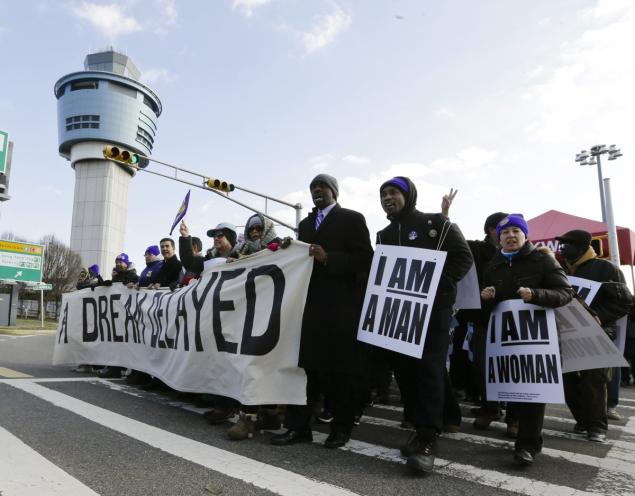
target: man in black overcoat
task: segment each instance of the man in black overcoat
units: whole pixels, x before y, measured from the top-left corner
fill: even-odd
[[[307,405],[292,405],[288,407],[285,420],[286,432],[271,438],[272,445],[283,445],[313,441],[310,423],[313,406],[322,390],[328,395],[327,402],[333,406],[331,432],[324,445],[329,448],[342,447],[349,440],[355,416],[361,401],[361,393],[367,371],[367,346],[356,339],[365,286],[373,255],[369,234],[363,214],[343,208],[337,202],[339,190],[337,180],[326,174],[319,174],[310,182],[310,191],[315,207],[299,225],[298,240],[309,244],[308,255],[315,258],[304,311],[299,359],[299,365],[305,369],[307,376]]]

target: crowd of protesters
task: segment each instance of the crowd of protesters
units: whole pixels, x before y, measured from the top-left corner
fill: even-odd
[[[357,340],[358,324],[373,253],[370,235],[363,214],[340,206],[338,180],[326,174],[318,174],[308,185],[315,208],[299,223],[298,240],[308,244],[307,255],[314,259],[303,316],[298,364],[307,375],[307,405],[242,405],[230,398],[206,394],[197,399],[209,408],[204,415],[211,424],[222,424],[239,415],[226,434],[233,440],[249,439],[262,430],[286,429],[270,437],[271,444],[281,446],[313,441],[311,423],[314,418],[331,426],[324,447],[335,448],[346,445],[367,404],[392,401],[388,390],[394,373],[403,404],[403,426],[412,429],[412,435],[401,451],[408,467],[418,474],[433,471],[440,433],[458,431],[462,422],[458,397],[474,402],[474,428],[486,429],[505,415],[506,435],[516,440],[513,457],[517,465],[530,466],[541,449],[544,403],[499,403],[487,401],[485,390],[485,335],[490,313],[497,302],[513,299],[556,309],[577,297],[566,276],[570,275],[602,283],[597,295],[587,309],[610,337],[614,339],[617,320],[629,314],[626,355],[635,366],[635,321],[633,299],[618,268],[596,256],[588,231],[572,230],[559,236],[559,254],[531,244],[528,224],[521,214],[493,213],[484,222],[484,240],[466,241],[458,226],[448,218],[454,192],[443,198],[442,212],[430,214],[417,211],[417,187],[408,177],[394,177],[379,186],[379,201],[390,223],[376,235],[376,244],[443,250],[447,255],[431,313],[421,359],[367,345]],[[130,288],[178,288],[198,278],[206,265],[228,263],[261,251],[285,249],[292,240],[278,238],[273,221],[259,213],[247,218],[242,237],[231,223],[222,222],[206,232],[214,246],[205,252],[200,238],[192,237],[186,224],[181,222],[177,258],[174,239],[165,238],[145,249],[145,266],[139,275],[126,252],[117,256],[110,277],[104,281],[97,264],[81,270],[77,289],[120,283]],[[614,390],[615,370],[593,369],[563,375],[566,402],[576,422],[573,431],[585,435],[589,441],[603,442],[611,419],[620,419],[616,410],[620,380]],[[454,310],[458,283],[474,264],[480,287],[481,310]],[[148,389],[163,385],[159,380],[139,371],[128,371],[127,382]],[[98,373],[101,377],[120,377],[123,371],[120,367],[101,367]],[[629,384],[630,372],[627,368],[622,375],[622,384]],[[86,372],[90,367],[83,365],[76,370]],[[453,350],[447,367],[448,348]]]

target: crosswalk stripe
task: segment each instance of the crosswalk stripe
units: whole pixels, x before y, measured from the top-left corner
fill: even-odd
[[[558,485],[518,476],[442,459],[436,457],[435,464],[435,473],[472,482],[482,485],[508,491],[527,496],[543,496],[547,494],[551,496],[596,496],[604,494],[608,495],[612,493],[602,493],[582,491],[566,486]],[[397,449],[388,448],[356,440],[350,440],[341,450],[348,451],[360,455],[372,457],[387,461],[403,464],[404,460]],[[327,436],[318,432],[314,432],[314,442],[323,442]]]
[[[33,376],[11,369],[3,367],[0,367],[0,377],[11,378],[29,378],[33,377]]]
[[[635,435],[635,416],[632,422],[630,421],[624,426],[612,424],[608,427],[610,431],[622,432],[631,435]],[[575,420],[568,418],[545,415],[544,420],[572,425],[576,424]],[[382,410],[394,411],[399,412],[403,412],[403,407],[392,406],[392,405],[376,404],[372,407]],[[473,421],[475,417],[463,416],[463,421]],[[475,406],[463,403],[460,403],[460,406],[467,408],[472,408]],[[494,421],[492,425],[496,424]],[[501,426],[501,423],[497,424]]]
[[[470,481],[486,486],[513,491],[523,495],[534,496],[546,494],[558,495],[579,496],[591,494],[617,496],[621,487],[634,484],[635,466],[629,461],[623,461],[618,458],[608,460],[587,455],[544,447],[542,453],[549,457],[561,459],[599,469],[598,474],[605,483],[596,487],[594,492],[580,491],[569,487],[513,476],[499,472],[437,458],[435,462],[435,472]],[[351,439],[342,450],[387,461],[403,464],[404,460],[397,450],[357,440]],[[472,443],[511,448],[513,444],[504,440],[468,434],[459,433],[455,434],[443,434],[443,437]],[[363,423],[395,428],[399,428],[401,422],[365,415],[361,418]],[[180,401],[167,401],[167,405],[201,414],[207,410]],[[135,390],[124,384],[106,384],[114,389],[133,395]],[[326,435],[317,431],[313,431],[314,443],[321,443],[326,439]],[[397,406],[390,409],[402,410]],[[531,485],[535,483],[539,486]]]
[[[635,476],[635,466],[630,462],[623,461],[618,459],[608,459],[595,457],[578,453],[574,453],[567,451],[543,447],[542,454],[552,457],[607,470],[611,470],[620,473]],[[495,438],[466,433],[444,433],[441,437],[495,447],[513,448],[513,442]],[[400,428],[400,422],[392,420],[368,416],[364,415],[361,420],[365,423],[393,428]]]
[[[11,386],[33,395],[54,405],[86,418],[91,421],[173,455],[242,481],[284,496],[296,496],[300,493],[304,496],[357,496],[357,493],[323,482],[317,481],[283,469],[270,465],[154,427],[50,389],[28,380],[6,382]]]
[[[95,492],[42,456],[4,428],[0,427],[0,468],[0,495],[5,496],[39,496],[44,494],[52,496],[99,496]]]

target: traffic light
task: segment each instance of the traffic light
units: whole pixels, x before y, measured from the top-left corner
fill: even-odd
[[[234,185],[225,181],[219,179],[213,178],[209,178],[205,181],[205,185],[210,188],[222,191],[228,193],[234,191],[235,187]]]
[[[107,145],[103,151],[104,157],[115,161],[124,163],[141,169],[146,168],[150,161],[145,157],[138,154],[114,145]]]

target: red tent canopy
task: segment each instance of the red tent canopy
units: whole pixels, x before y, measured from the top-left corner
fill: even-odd
[[[529,226],[529,239],[536,245],[546,245],[554,251],[558,250],[558,242],[554,238],[574,229],[581,229],[590,232],[594,238],[600,238],[604,246],[608,248],[607,237],[607,224],[554,210],[550,210],[540,215],[527,221]],[[634,261],[635,239],[635,233],[628,228],[617,226],[617,234],[621,265],[633,265]],[[608,249],[604,248],[604,256],[608,255]]]

